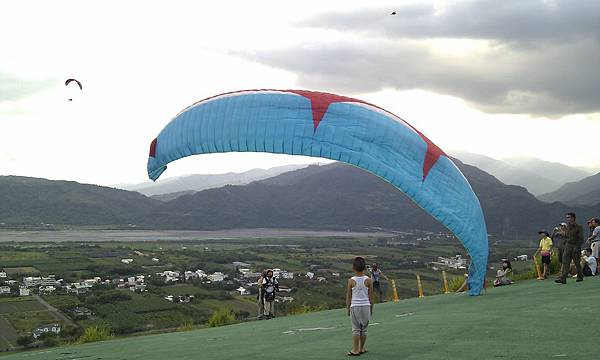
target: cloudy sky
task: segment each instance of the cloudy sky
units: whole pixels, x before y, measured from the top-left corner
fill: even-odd
[[[419,2],[397,1],[252,1],[21,1],[3,2],[0,21],[0,175],[21,175],[104,184],[145,182],[148,145],[167,122],[183,108],[200,99],[231,90],[259,88],[300,88],[335,92],[367,100],[400,115],[445,150],[461,150],[499,158],[518,156],[536,157],[575,166],[600,167],[598,137],[600,121],[600,1],[525,1],[503,0]],[[316,160],[306,158],[249,154],[195,156],[172,164],[164,177],[193,173],[217,173]],[[83,92],[63,82],[71,76],[83,81]]]

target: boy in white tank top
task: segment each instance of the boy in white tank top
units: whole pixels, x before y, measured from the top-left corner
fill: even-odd
[[[356,275],[348,279],[346,299],[347,313],[351,318],[353,347],[351,351],[346,354],[349,356],[357,356],[367,352],[365,346],[367,335],[367,329],[373,310],[373,284],[371,278],[364,275],[366,263],[363,257],[355,257],[353,264],[353,269]]]

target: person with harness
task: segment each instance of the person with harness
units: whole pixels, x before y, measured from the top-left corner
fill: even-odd
[[[263,271],[258,278],[257,281],[258,290],[257,297],[258,314],[257,316],[258,320],[262,320],[264,316],[264,309],[263,288],[263,279],[266,278],[266,271]]]
[[[372,265],[371,272],[371,277],[373,284],[373,289],[378,295],[379,293],[379,303],[383,303],[383,291],[380,284],[380,277],[382,276],[387,280],[385,281],[389,281],[389,278],[382,272],[377,263],[376,263]]]
[[[264,310],[264,318],[270,319],[275,317],[274,310],[275,298],[276,294],[279,290],[278,281],[273,275],[273,270],[269,269],[266,273],[266,276],[262,280],[262,295]]]
[[[566,242],[566,238],[567,224],[563,221],[559,226],[554,228],[552,233],[551,238],[553,244],[557,249],[557,257],[559,265],[559,273],[562,266],[562,259]]]

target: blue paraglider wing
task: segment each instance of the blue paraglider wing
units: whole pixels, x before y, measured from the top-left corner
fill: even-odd
[[[488,248],[487,231],[481,206],[469,183],[453,162],[430,140],[399,117],[376,106],[356,99],[327,93],[298,90],[249,90],[224,94],[203,100],[189,107],[176,116],[151,143],[148,164],[148,176],[155,181],[165,171],[168,163],[184,157],[196,154],[235,152],[262,152],[320,157],[346,162],[377,175],[394,185],[456,235],[471,257],[469,293],[477,296],[482,289],[487,266]]]

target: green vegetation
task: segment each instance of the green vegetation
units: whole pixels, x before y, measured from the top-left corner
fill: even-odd
[[[83,343],[88,343],[107,340],[111,339],[113,337],[110,333],[110,331],[108,328],[100,326],[87,327],[84,332],[78,340],[78,342]]]
[[[44,310],[45,307],[35,300],[30,298],[24,297],[19,298],[0,298],[0,315],[5,314],[27,312],[31,311]]]
[[[35,311],[19,312],[3,315],[17,331],[21,335],[30,335],[32,331],[41,325],[49,324],[54,323],[61,323],[63,322],[57,319],[47,310],[41,311]]]
[[[58,295],[54,294],[52,295],[48,295],[44,296],[44,300],[54,307],[64,312],[66,312],[76,307],[83,305],[82,301],[76,297],[71,295]]]
[[[0,316],[0,351],[8,351],[12,347],[17,346],[17,341],[19,336],[17,332],[7,320],[2,316]]]
[[[8,267],[4,268],[4,269],[8,276],[12,276],[25,275],[29,274],[36,275],[39,273],[39,270],[34,267],[28,266],[24,266],[26,267]]]
[[[223,309],[218,311],[217,311],[209,318],[207,323],[208,327],[215,327],[233,324],[237,322],[235,315],[233,311],[229,309]]]

